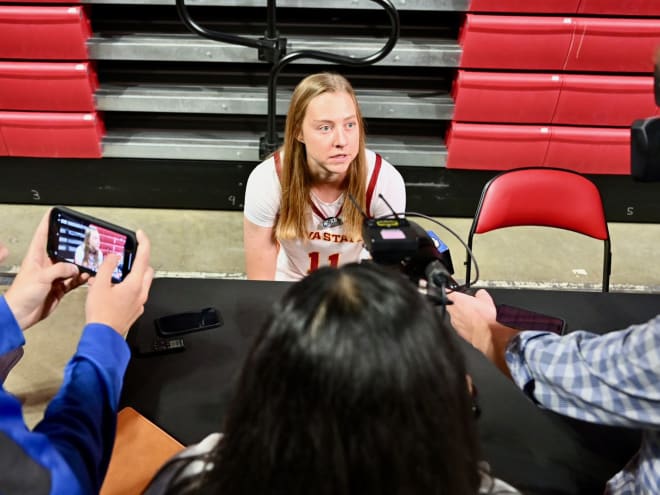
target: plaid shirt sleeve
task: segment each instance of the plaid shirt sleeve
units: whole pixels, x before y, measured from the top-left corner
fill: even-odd
[[[646,323],[632,326],[626,329],[602,335],[581,331],[573,332],[563,336],[542,332],[523,332],[511,341],[507,350],[506,359],[513,378],[519,387],[531,394],[533,398],[545,407],[559,413],[579,419],[602,424],[635,427],[650,429],[660,429],[660,315]]]

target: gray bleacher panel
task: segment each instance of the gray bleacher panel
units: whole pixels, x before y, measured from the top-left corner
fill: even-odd
[[[89,57],[97,63],[100,86],[95,95],[97,108],[104,113],[107,132],[102,144],[104,158],[199,160],[259,163],[259,141],[266,133],[268,63],[261,61],[255,48],[208,40],[188,31],[178,17],[172,0],[91,0],[90,5],[93,34],[88,41]],[[401,36],[391,53],[373,67],[349,68],[308,59],[297,59],[281,71],[277,96],[277,111],[280,132],[293,87],[305,75],[322,70],[342,71],[354,84],[368,127],[367,142],[398,167],[445,167],[446,151],[443,140],[446,123],[452,119],[454,105],[448,90],[461,53],[457,40],[460,12],[466,8],[464,0],[394,0],[401,9]],[[388,21],[376,3],[365,0],[300,1],[282,0],[278,1],[278,31],[287,41],[287,53],[313,49],[361,59],[376,52],[385,44]],[[266,1],[199,0],[189,3],[192,15],[208,28],[258,40],[265,33]]]

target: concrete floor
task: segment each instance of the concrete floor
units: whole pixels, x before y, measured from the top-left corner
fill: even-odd
[[[244,277],[241,212],[73,207],[86,213],[132,229],[142,228],[152,240],[152,264],[158,276],[213,277]],[[600,242],[571,233],[553,229],[517,228],[484,235],[475,239],[474,249],[481,269],[481,285],[598,290],[601,278],[602,246]],[[87,288],[81,287],[69,295],[50,318],[27,331],[25,355],[10,375],[5,385],[7,390],[17,395],[23,403],[26,421],[30,427],[36,424],[42,416],[44,408],[61,383],[63,368],[75,349],[84,321],[84,301]],[[613,256],[611,290],[660,292],[660,224],[610,224]],[[0,205],[0,239],[10,248],[10,255],[0,267],[0,273],[6,274],[5,283],[10,282],[12,274],[16,272],[34,230],[48,206]],[[458,280],[463,278],[464,250],[459,241],[444,229],[426,220],[415,220],[425,228],[434,230],[450,248]],[[438,219],[464,240],[467,236],[471,219]]]

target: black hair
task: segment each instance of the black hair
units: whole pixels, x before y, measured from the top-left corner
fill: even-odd
[[[254,343],[244,365],[239,383],[227,414],[222,442],[210,455],[207,472],[188,485],[189,493],[270,495],[417,494],[477,494],[479,487],[478,449],[464,362],[453,332],[442,320],[437,311],[405,276],[370,263],[320,269],[293,285],[274,309]],[[179,486],[176,493],[187,492]]]

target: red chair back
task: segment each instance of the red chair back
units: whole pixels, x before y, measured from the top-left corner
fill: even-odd
[[[603,291],[609,291],[609,279],[611,263],[610,238],[600,192],[594,183],[583,175],[570,170],[542,167],[530,167],[506,171],[497,175],[485,185],[473,222],[468,239],[468,246],[471,250],[474,234],[480,234],[502,228],[517,226],[542,226],[559,228],[572,231],[604,241],[605,246],[603,270]],[[466,265],[466,284],[470,285],[471,255],[468,250]]]

